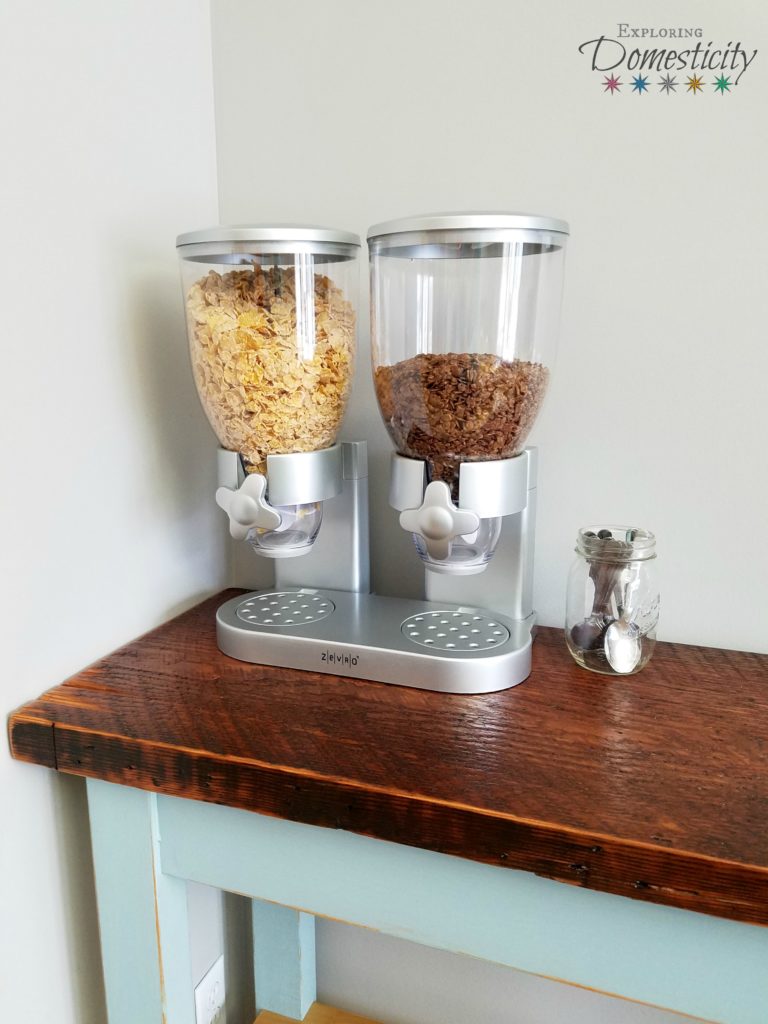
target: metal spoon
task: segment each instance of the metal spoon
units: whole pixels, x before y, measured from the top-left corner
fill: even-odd
[[[604,651],[608,663],[615,672],[622,674],[630,673],[637,667],[642,655],[642,634],[640,628],[634,621],[639,609],[632,610],[632,599],[639,584],[639,577],[631,572],[625,585],[620,616],[607,627],[604,638]]]
[[[640,629],[635,622],[620,617],[609,625],[604,635],[604,650],[607,661],[613,670],[620,674],[629,674],[638,666],[642,653],[641,641],[642,637]]]

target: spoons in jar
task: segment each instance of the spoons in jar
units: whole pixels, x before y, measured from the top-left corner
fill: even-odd
[[[607,661],[613,670],[619,674],[627,674],[632,672],[640,662],[642,653],[642,635],[639,627],[632,621],[622,617],[609,624],[604,636],[604,650]]]

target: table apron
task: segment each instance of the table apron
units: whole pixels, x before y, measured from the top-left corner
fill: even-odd
[[[447,855],[340,831],[287,821],[237,809],[160,795],[157,799],[163,872],[413,941],[728,1024],[765,1024],[768,1001],[768,929],[575,887],[508,868],[490,866]]]

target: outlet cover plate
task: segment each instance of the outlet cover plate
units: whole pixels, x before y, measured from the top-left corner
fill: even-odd
[[[196,1024],[226,1024],[224,955],[222,954],[195,988],[195,998]]]

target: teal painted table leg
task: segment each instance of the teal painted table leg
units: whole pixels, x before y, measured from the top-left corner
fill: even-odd
[[[277,904],[252,900],[255,994],[257,1011],[268,1010],[298,1021],[303,1020],[316,997],[315,952],[315,921],[313,916]]]
[[[109,1024],[194,1024],[195,1017],[187,919],[186,881],[162,873],[159,854],[160,841],[156,797],[143,791],[88,779],[88,798]]]

